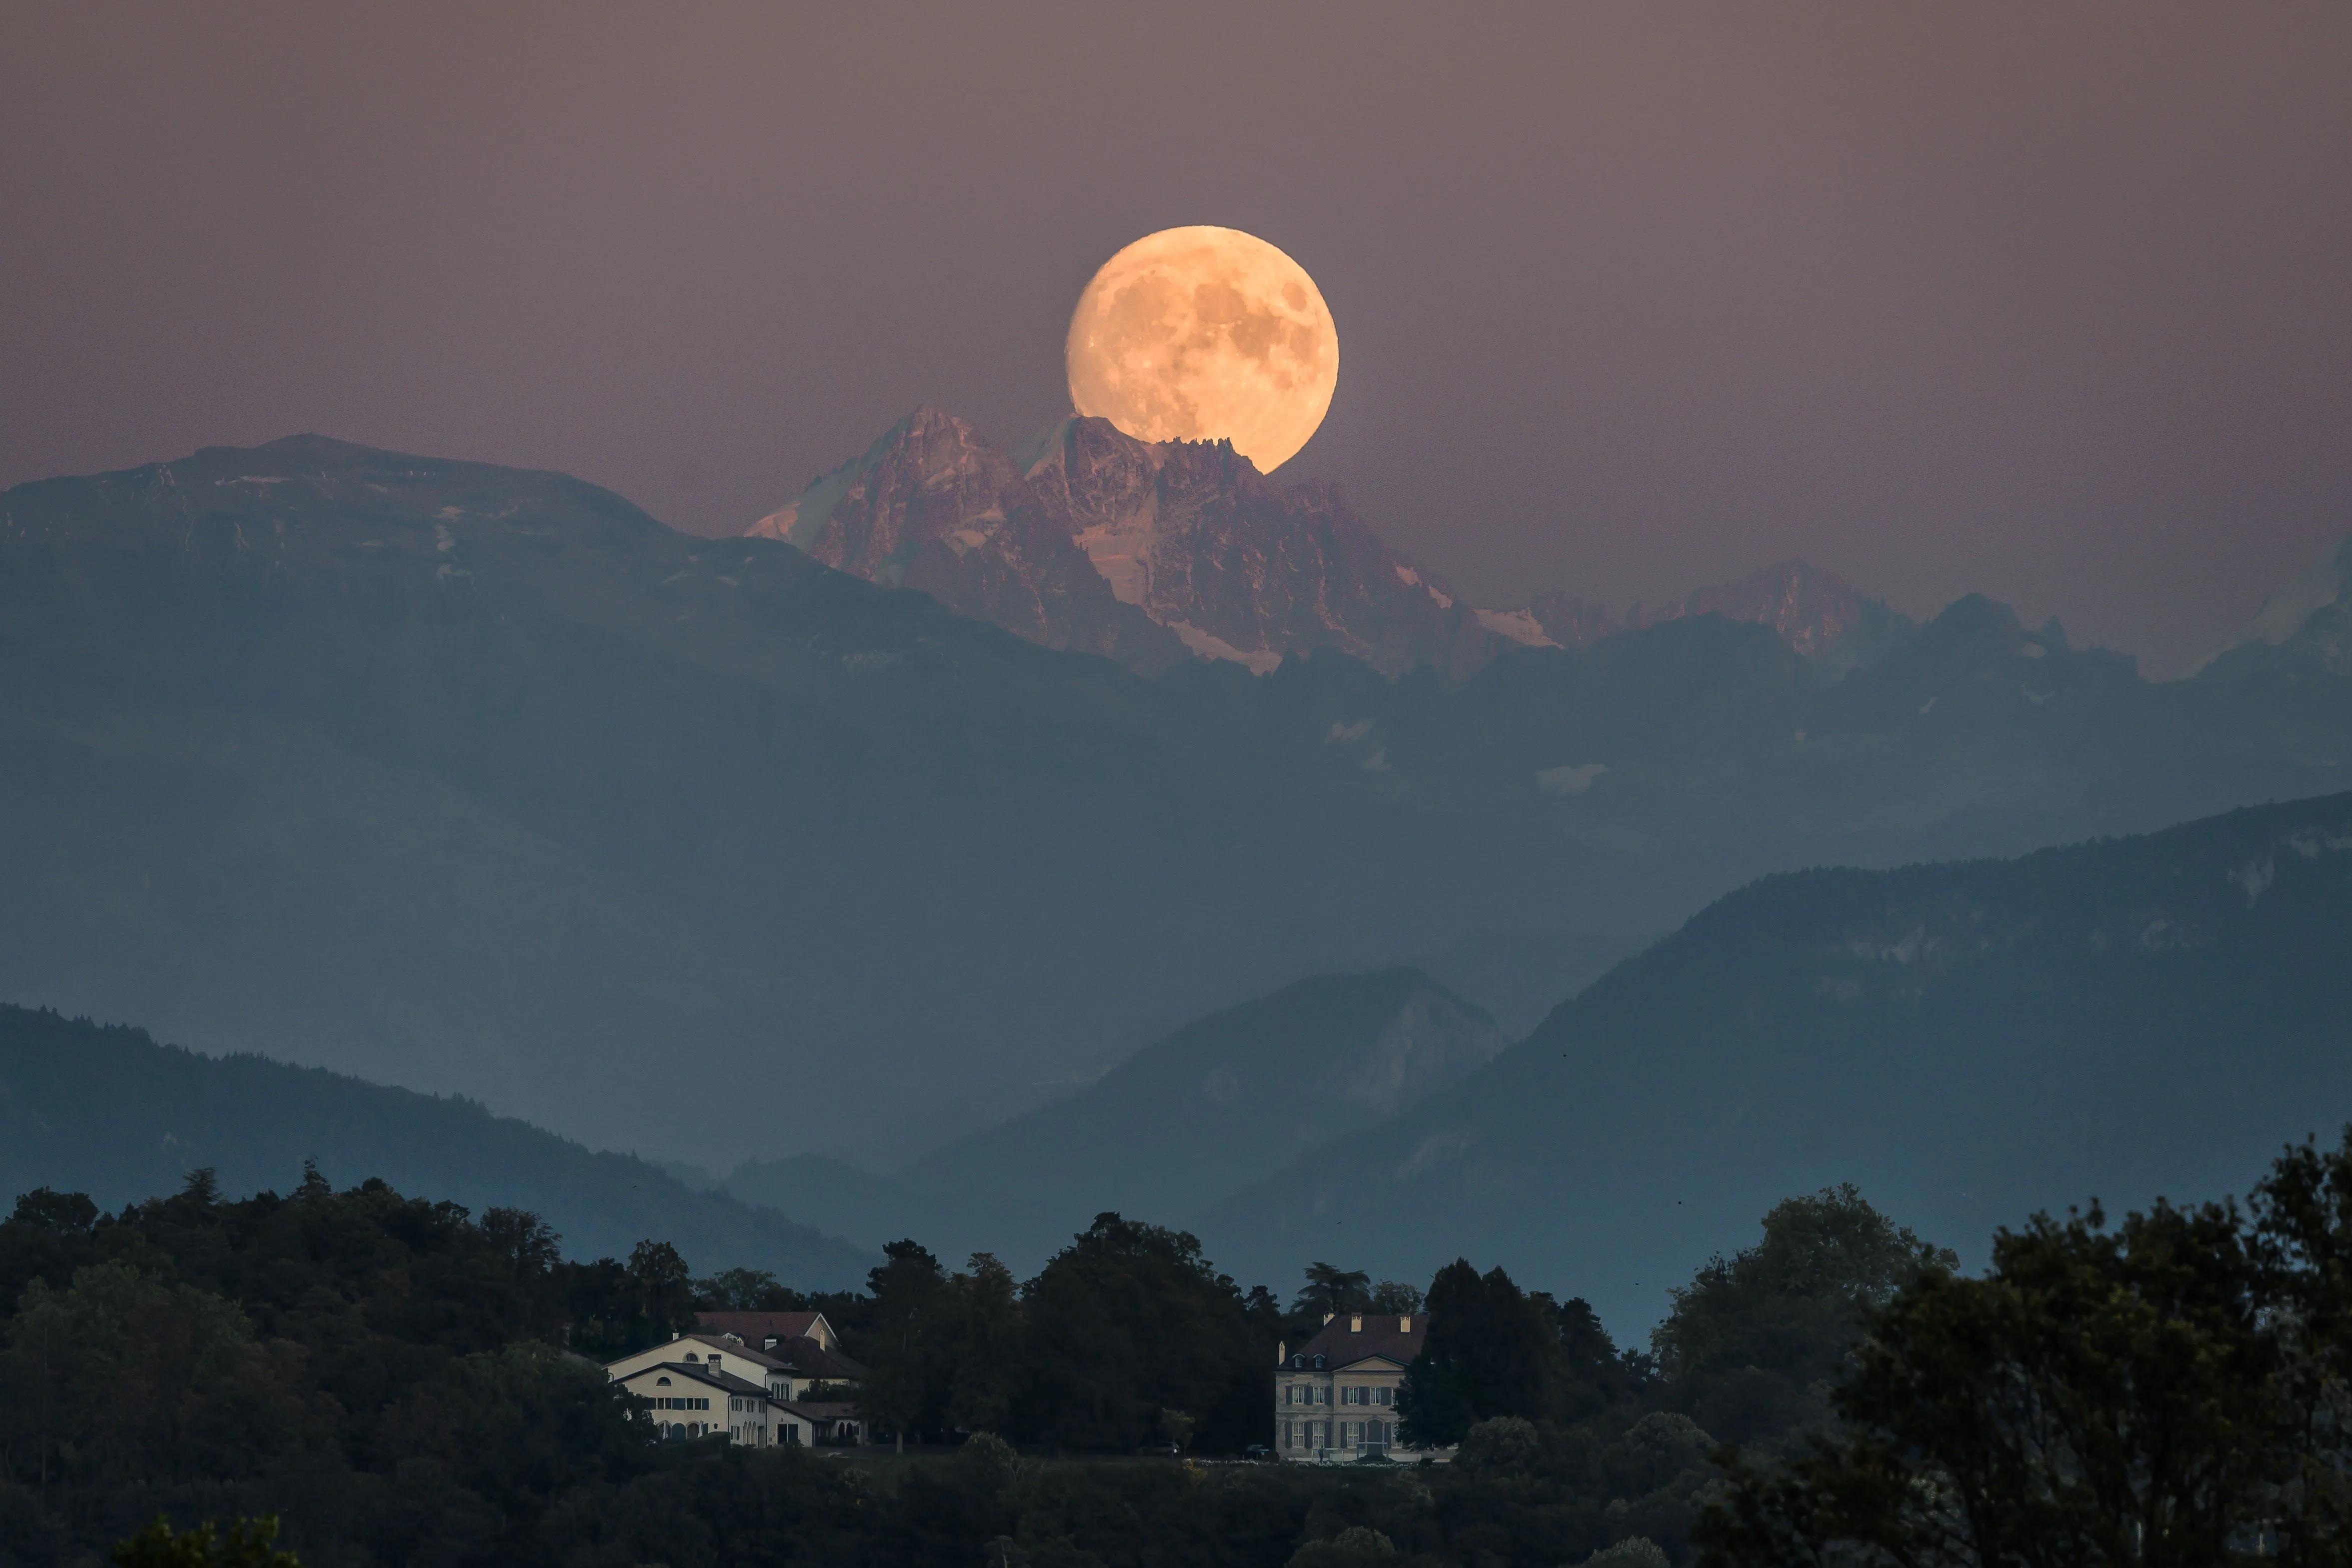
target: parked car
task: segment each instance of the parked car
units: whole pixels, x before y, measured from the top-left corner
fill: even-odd
[[[1161,1440],[1145,1444],[1138,1450],[1142,1455],[1176,1457],[1181,1454],[1180,1447],[1171,1441]]]
[[[1269,1460],[1272,1457],[1271,1450],[1265,1444],[1253,1444],[1246,1447],[1242,1454],[1244,1460],[1258,1461]]]

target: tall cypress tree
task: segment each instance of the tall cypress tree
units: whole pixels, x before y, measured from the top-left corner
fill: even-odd
[[[1498,1267],[1482,1276],[1464,1259],[1439,1270],[1427,1295],[1429,1326],[1423,1349],[1411,1367],[1399,1400],[1403,1440],[1416,1447],[1456,1444],[1474,1422],[1503,1415],[1538,1419],[1552,1414],[1561,1390],[1563,1370],[1557,1338],[1542,1310]]]

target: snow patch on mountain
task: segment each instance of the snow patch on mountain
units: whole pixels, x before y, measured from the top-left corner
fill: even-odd
[[[1547,634],[1544,627],[1530,609],[1499,611],[1480,609],[1475,612],[1477,622],[1489,632],[1523,645],[1541,647],[1559,647],[1562,644]]]
[[[1254,674],[1267,674],[1282,664],[1282,654],[1269,650],[1243,650],[1187,622],[1178,621],[1168,624],[1188,649],[1200,657],[1236,663],[1249,668]]]

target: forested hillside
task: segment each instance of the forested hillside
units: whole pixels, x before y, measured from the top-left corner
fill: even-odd
[[[0,1191],[51,1186],[88,1193],[109,1208],[177,1186],[190,1169],[211,1167],[221,1188],[235,1195],[289,1186],[310,1161],[332,1182],[381,1178],[404,1189],[432,1191],[473,1208],[521,1207],[541,1215],[561,1237],[563,1253],[576,1259],[624,1256],[648,1236],[674,1242],[691,1266],[709,1272],[736,1266],[773,1270],[818,1289],[845,1286],[861,1278],[873,1255],[769,1209],[691,1189],[633,1155],[597,1152],[462,1100],[435,1098],[247,1055],[213,1058],[155,1043],[143,1031],[0,1005]]]
[[[0,1243],[0,1562],[77,1564],[154,1515],[275,1514],[307,1568],[666,1563],[687,1568],[744,1563],[962,1568],[978,1562],[1154,1568],[1309,1568],[1351,1529],[1381,1534],[1383,1553],[1424,1565],[1560,1563],[1635,1536],[1683,1556],[1715,1475],[1704,1418],[1769,1449],[1827,1418],[1817,1380],[1838,1364],[1866,1311],[1934,1259],[1853,1194],[1825,1194],[1776,1208],[1759,1246],[1720,1266],[1729,1289],[1701,1279],[1663,1333],[1665,1360],[1621,1353],[1584,1307],[1459,1263],[1432,1281],[1430,1355],[1413,1375],[1433,1398],[1406,1415],[1462,1458],[1442,1469],[1229,1462],[1272,1437],[1276,1347],[1373,1298],[1360,1274],[1318,1265],[1292,1305],[1219,1274],[1190,1237],[1104,1214],[1024,1281],[982,1255],[950,1271],[913,1243],[896,1244],[860,1292],[807,1293],[752,1270],[691,1281],[673,1248],[648,1239],[624,1262],[563,1263],[536,1217],[405,1197],[376,1180],[339,1190],[312,1172],[290,1191],[232,1202],[199,1170],[174,1194],[101,1214],[86,1197],[40,1188],[17,1197]],[[928,1447],[910,1458],[654,1440],[596,1364],[691,1325],[697,1309],[823,1309],[872,1376],[860,1399],[880,1430]],[[1172,1434],[1204,1463],[1134,1452]],[[1378,1299],[1419,1312],[1420,1288],[1384,1282]]]

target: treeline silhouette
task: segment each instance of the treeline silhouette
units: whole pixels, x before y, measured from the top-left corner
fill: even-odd
[[[863,1291],[807,1295],[751,1270],[696,1280],[668,1245],[647,1240],[625,1260],[568,1261],[534,1216],[405,1197],[380,1181],[336,1191],[310,1170],[290,1193],[226,1201],[205,1170],[174,1194],[103,1215],[87,1197],[42,1189],[18,1197],[0,1242],[0,1562],[78,1564],[144,1528],[149,1555],[171,1544],[151,1521],[276,1517],[282,1548],[310,1565],[850,1563],[1064,1568],[1231,1563],[1277,1567],[1723,1563],[2334,1561],[2343,1553],[2352,1332],[2352,1147],[2289,1150],[2243,1206],[2158,1207],[2110,1227],[2096,1210],[2002,1233],[1981,1278],[1885,1218],[1849,1186],[1781,1202],[1754,1247],[1700,1269],[1640,1352],[1617,1347],[1590,1310],[1457,1260],[1423,1289],[1318,1261],[1288,1304],[1215,1272],[1192,1237],[1105,1214],[1025,1282],[982,1253],[953,1271],[912,1241],[895,1244]],[[909,1457],[652,1443],[597,1362],[686,1327],[699,1308],[822,1309],[871,1371],[867,1417]],[[1455,1448],[1451,1465],[1209,1463],[1271,1440],[1274,1351],[1349,1310],[1426,1311],[1431,1326],[1400,1410],[1408,1441]],[[1198,1459],[1137,1458],[1138,1442],[1186,1437]]]

